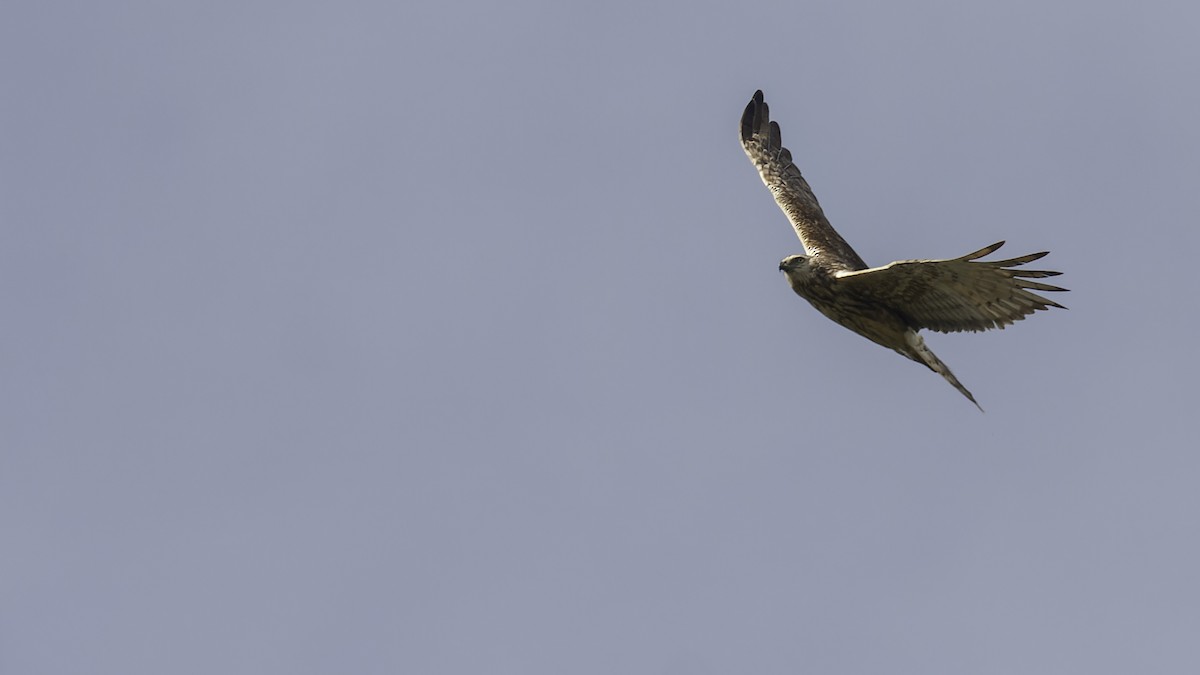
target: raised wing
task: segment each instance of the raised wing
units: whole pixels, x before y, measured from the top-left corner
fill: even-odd
[[[882,267],[837,273],[838,284],[847,290],[885,305],[907,319],[912,326],[942,332],[979,331],[1004,327],[1038,310],[1063,306],[1030,291],[1064,291],[1068,290],[1028,279],[1056,276],[1061,272],[1010,269],[1045,257],[1047,251],[999,261],[983,262],[976,260],[998,250],[1005,243],[1002,241],[957,259],[897,261]]]
[[[746,153],[759,171],[761,177],[792,224],[807,253],[812,256],[822,256],[825,261],[849,270],[862,270],[868,267],[851,247],[830,225],[810,187],[792,160],[791,153],[782,146],[780,129],[777,123],[770,121],[768,108],[761,90],[756,92],[745,110],[741,120],[741,141]]]

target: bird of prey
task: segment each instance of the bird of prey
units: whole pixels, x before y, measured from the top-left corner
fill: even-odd
[[[900,260],[872,269],[831,226],[805,178],[793,162],[791,154],[782,144],[779,124],[770,120],[762,90],[756,92],[741,117],[740,136],[743,148],[792,225],[807,255],[789,255],[779,264],[793,290],[831,320],[938,373],[982,411],[973,395],[926,345],[919,332],[922,328],[940,332],[979,331],[1005,327],[1038,310],[1064,306],[1031,292],[1068,290],[1029,279],[1057,276],[1061,272],[1013,269],[1046,256],[1048,251],[997,261],[979,261],[1002,246],[1002,241],[955,259]]]

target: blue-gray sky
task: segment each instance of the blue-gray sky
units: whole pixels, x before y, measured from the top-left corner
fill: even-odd
[[[1200,136],[1200,9],[1193,3],[1009,2],[517,3],[87,3],[9,2],[0,11],[0,308],[0,672],[9,673],[1051,673],[1188,673],[1200,671],[1200,498],[1195,413]],[[931,335],[926,339],[988,409],[980,413],[936,375],[827,321],[788,289],[776,262],[801,248],[737,143],[738,115],[758,87],[832,222],[868,262],[959,255],[1004,238],[1012,255],[1050,249],[1070,306],[986,335]]]

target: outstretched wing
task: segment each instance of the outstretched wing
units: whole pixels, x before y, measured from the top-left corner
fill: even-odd
[[[827,261],[850,270],[863,270],[868,266],[841,236],[830,225],[810,187],[792,160],[791,153],[782,146],[779,124],[769,120],[768,108],[761,90],[756,92],[745,110],[741,120],[741,141],[745,151],[758,170],[764,182],[771,191],[780,207],[788,217],[808,254],[814,256],[821,255]]]
[[[1040,259],[1049,252],[1041,252],[1001,261],[983,262],[976,260],[998,250],[1005,243],[1002,241],[959,258],[944,260],[911,260],[894,262],[882,267],[837,273],[838,284],[847,290],[885,305],[907,319],[912,326],[941,332],[980,331],[1004,327],[1038,310],[1063,306],[1030,291],[1064,291],[1068,290],[1028,279],[1056,276],[1061,272],[1009,269]]]

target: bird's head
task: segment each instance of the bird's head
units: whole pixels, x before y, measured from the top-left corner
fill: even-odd
[[[783,259],[779,265],[779,270],[786,273],[806,269],[809,263],[809,257],[805,255],[792,255]]]

